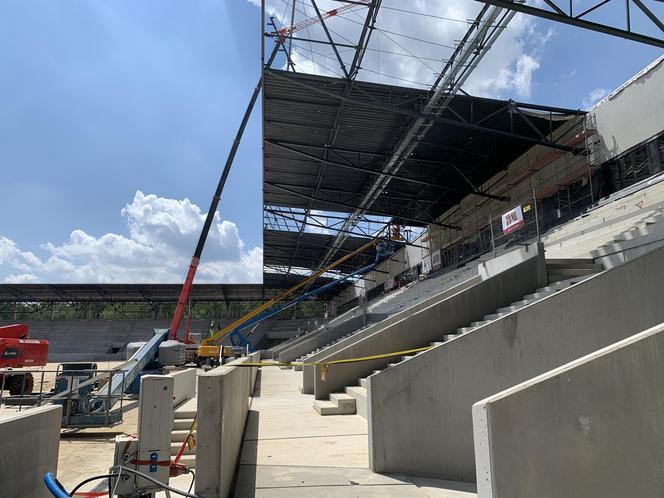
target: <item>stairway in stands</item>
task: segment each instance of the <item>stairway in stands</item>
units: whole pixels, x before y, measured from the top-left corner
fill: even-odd
[[[193,398],[183,403],[174,410],[174,422],[171,437],[171,455],[173,459],[176,456],[187,436],[193,423],[197,413],[197,399]],[[191,468],[195,468],[195,447],[191,449],[187,446],[179,462],[185,464]]]
[[[430,346],[435,347],[501,318],[514,313],[527,306],[569,287],[581,282],[602,270],[601,266],[588,259],[578,260],[557,259],[547,261],[547,268],[550,284],[524,296],[521,300],[516,301],[505,307],[496,309],[495,313],[486,315],[480,320],[441,335],[440,341],[430,343]],[[344,393],[334,393],[330,394],[329,400],[315,400],[313,406],[322,415],[338,415],[357,414],[367,419],[367,378],[359,378],[357,386],[347,386]],[[402,356],[393,363],[389,364],[388,369],[413,356]],[[372,373],[378,373],[382,370],[376,370]]]
[[[295,361],[298,362],[306,362],[308,358],[329,347],[347,338],[352,336],[369,327],[384,320],[385,316],[374,314],[367,314],[366,325],[356,329],[335,340],[320,347],[302,356]],[[300,365],[293,366],[293,370],[298,371],[304,368]]]

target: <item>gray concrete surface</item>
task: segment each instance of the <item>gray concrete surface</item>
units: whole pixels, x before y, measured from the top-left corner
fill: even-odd
[[[173,376],[174,382],[173,396],[174,396],[173,402],[174,406],[177,406],[185,401],[196,397],[196,393],[197,373],[196,369],[192,368],[188,369],[176,371],[169,373],[169,376]]]
[[[664,323],[476,403],[473,407],[473,413],[479,497],[484,498],[564,498],[578,496],[588,498],[661,497],[664,489],[664,429],[662,425],[664,416]]]
[[[599,139],[597,160],[603,162],[624,152],[636,145],[661,132],[664,128],[664,112],[653,112],[653,109],[664,109],[664,94],[661,90],[664,86],[664,57],[659,57],[652,65],[646,68],[610,94],[589,111],[589,128],[595,128]]]
[[[639,259],[592,277],[581,283],[548,297],[368,378],[369,428],[371,467],[376,472],[407,472],[456,480],[475,480],[475,464],[471,408],[475,402],[664,321],[664,307],[660,303],[664,287],[664,249],[660,249]]]
[[[387,314],[362,314],[344,321],[336,325],[320,331],[319,333],[309,335],[303,340],[279,352],[278,356],[280,362],[284,363],[294,361],[302,356],[330,343],[331,342],[357,330],[365,326],[368,321],[381,321],[387,318]]]
[[[10,414],[3,414],[0,420],[0,496],[10,498],[47,498],[52,496],[43,483],[43,478],[47,471],[57,475],[61,417],[62,407],[50,405]]]
[[[479,275],[474,275],[469,278],[426,299],[391,316],[386,319],[363,330],[354,335],[335,344],[316,354],[310,356],[307,360],[309,362],[315,362],[327,357],[381,330],[400,321],[406,317],[416,312],[426,308],[470,287],[481,281]],[[315,379],[317,372],[315,366],[303,366],[303,376],[302,393],[307,394],[314,394],[314,389]]]
[[[501,307],[505,306],[540,287],[546,284],[546,272],[543,251],[532,250],[530,257],[510,268],[428,307],[413,313],[406,313],[404,318],[340,350],[321,359],[322,362],[344,359],[363,357],[427,346],[432,342],[440,340],[444,334],[455,332],[457,328],[464,327]],[[386,358],[367,361],[329,366],[325,381],[320,374],[320,366],[315,366],[314,385],[314,394],[316,399],[326,399],[330,393],[342,391],[347,385],[355,385],[359,378],[365,377],[377,369],[385,368],[394,359]]]
[[[377,497],[466,498],[476,497],[474,484],[450,482],[415,478],[404,475],[382,475],[371,472],[368,467],[366,422],[357,415],[320,417],[312,408],[312,396],[298,394],[299,376],[297,372],[275,368],[263,368],[258,377],[246,428],[235,492],[236,497]]]
[[[229,495],[242,442],[242,438],[250,404],[249,399],[253,391],[257,367],[233,367],[234,363],[254,362],[259,358],[259,352],[217,368],[198,376],[198,399],[197,403],[198,419],[196,458],[196,472],[195,493],[204,498],[225,498]]]

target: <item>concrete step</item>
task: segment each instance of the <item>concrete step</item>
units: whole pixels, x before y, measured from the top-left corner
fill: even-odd
[[[447,334],[443,336],[444,341],[446,342],[460,336],[462,334]]]
[[[360,386],[366,388],[368,383],[367,378],[359,378],[358,381]]]
[[[189,432],[188,428],[187,430],[173,430],[171,434],[171,440],[173,443],[178,442],[182,443],[181,442],[185,440],[185,439],[189,433]]]
[[[345,393],[332,393],[329,401],[321,400],[315,400],[313,404],[314,409],[322,416],[329,415],[347,415],[356,413],[356,405],[355,398]]]
[[[546,259],[546,266],[556,267],[557,266],[568,267],[576,265],[593,265],[595,261],[591,258],[554,258],[550,259]]]
[[[476,328],[486,324],[490,322],[487,320],[479,320],[481,321],[476,321],[471,323],[471,326]]]
[[[506,315],[508,313],[502,312],[497,312],[497,313],[486,315],[482,318],[486,321],[492,321],[500,318]]]
[[[296,371],[301,371],[303,370],[303,366],[301,365],[293,365],[293,370]]]
[[[196,416],[197,412],[197,398],[193,398],[186,401],[177,407],[174,412],[174,419],[192,419]]]
[[[532,301],[536,300],[543,299],[543,298],[556,293],[559,289],[554,289],[556,290],[549,290],[545,291],[537,292],[523,296],[523,300],[528,301]]]
[[[430,345],[431,347],[435,347],[440,345],[444,343],[442,342],[431,342]]]
[[[594,274],[603,269],[588,268],[582,269],[578,268],[562,269],[563,268],[548,272],[549,280],[562,280],[574,277],[590,275]]]
[[[182,445],[182,442],[176,442],[171,444],[170,451],[170,455],[173,456],[177,455],[177,454],[180,449]],[[194,455],[195,453],[195,448],[191,449],[189,449],[189,445],[185,445],[185,449],[183,455]]]
[[[359,386],[350,386],[345,388],[345,393],[355,399],[356,413],[361,416],[366,420],[367,418],[367,391],[365,387]]]
[[[181,457],[179,464],[180,463],[187,465],[190,468],[195,469],[195,458],[196,460],[195,454],[187,455],[186,454]]]
[[[469,332],[475,329],[477,327],[472,327],[462,327],[457,329],[457,333],[460,334],[464,334]]]
[[[507,314],[518,310],[522,308],[524,306],[506,306],[508,307],[499,308],[498,307],[497,312]]]
[[[174,421],[173,426],[173,430],[189,430],[193,422],[193,417],[190,419],[180,419],[176,418]]]

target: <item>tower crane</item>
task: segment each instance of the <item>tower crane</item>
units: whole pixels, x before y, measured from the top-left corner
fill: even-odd
[[[351,11],[362,7],[369,6],[373,0],[358,0],[352,3],[347,3],[335,9],[332,9],[323,13],[319,16],[313,16],[302,20],[291,26],[282,28],[277,32],[282,41],[296,32],[347,11]]]

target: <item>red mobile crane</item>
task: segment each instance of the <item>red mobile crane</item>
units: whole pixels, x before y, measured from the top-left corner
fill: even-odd
[[[24,324],[16,324],[0,327],[0,368],[5,369],[43,366],[47,365],[48,349],[48,341],[41,339],[29,339],[28,334],[28,326]],[[11,370],[0,371],[0,386],[4,389],[9,391],[11,395],[31,394],[35,382],[31,373],[20,373],[12,374]]]
[[[209,209],[184,281],[169,329],[169,339],[179,340],[177,334],[191,291],[193,283],[207,237],[223,191],[228,175],[248,121],[263,84],[262,78],[255,88],[231,148]],[[357,0],[353,3],[345,4],[335,9],[322,13],[318,16],[305,19],[291,26],[283,28],[278,31],[279,38],[267,62],[266,67],[270,67],[276,56],[280,45],[284,42],[285,38],[294,34],[302,29],[344,12],[361,7],[369,6],[373,0]]]

